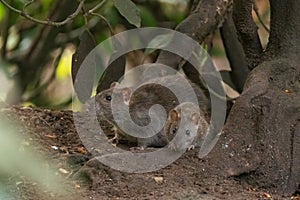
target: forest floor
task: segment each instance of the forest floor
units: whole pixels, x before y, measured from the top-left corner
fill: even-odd
[[[73,116],[71,111],[52,111],[47,109],[33,108],[15,107],[2,108],[0,112],[3,118],[13,119],[21,124],[17,134],[24,137],[22,145],[26,144],[26,148],[31,148],[36,155],[42,155],[47,159],[46,163],[54,167],[57,177],[62,175],[63,179],[58,179],[56,184],[64,192],[58,191],[52,191],[49,189],[41,187],[39,183],[22,174],[22,170],[2,176],[0,171],[0,181],[6,185],[5,190],[6,195],[5,199],[31,200],[58,199],[70,200],[89,199],[101,200],[104,199],[202,199],[206,200],[219,199],[237,199],[300,199],[299,196],[284,198],[260,188],[254,188],[237,177],[227,178],[215,176],[211,176],[201,167],[206,161],[197,157],[197,151],[193,150],[186,153],[179,159],[170,165],[164,168],[154,172],[140,174],[128,173],[114,170],[95,161],[85,165],[92,156],[85,148],[80,139],[76,131],[73,120]],[[106,131],[111,131],[108,125]],[[0,200],[1,198],[1,188],[0,190]]]

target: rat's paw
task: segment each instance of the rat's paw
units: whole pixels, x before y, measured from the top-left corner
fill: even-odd
[[[132,151],[141,151],[145,150],[145,147],[143,146],[135,146],[137,147],[133,147],[129,148],[131,152]]]
[[[195,145],[191,145],[187,150],[188,151],[195,149]]]

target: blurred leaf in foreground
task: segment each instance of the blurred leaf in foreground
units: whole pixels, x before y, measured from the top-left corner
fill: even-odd
[[[16,126],[16,123],[6,119],[2,119],[6,117],[0,116],[0,185],[5,185],[8,187],[11,185],[7,184],[7,177],[18,177],[20,176],[28,178],[30,181],[38,183],[40,191],[50,191],[50,192],[58,195],[63,194],[66,190],[68,186],[61,184],[63,181],[62,177],[60,177],[44,158],[33,153],[31,149],[28,141],[30,141],[29,139],[21,136],[21,134],[18,134],[18,129],[23,130],[20,125]],[[3,191],[0,191],[0,195],[3,195]],[[16,185],[11,184],[12,187]],[[4,199],[1,196],[0,199]]]

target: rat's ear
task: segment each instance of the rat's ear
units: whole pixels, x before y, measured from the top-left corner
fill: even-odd
[[[132,92],[130,88],[124,87],[126,88],[122,88],[121,92],[122,90],[123,100],[126,105],[130,105],[129,104],[130,97]]]
[[[178,121],[179,117],[179,113],[175,110],[171,110],[169,113],[169,118],[170,118],[172,122],[177,121]]]
[[[200,117],[199,113],[196,113],[192,114],[192,118],[191,116],[192,122],[196,125],[198,125]]]
[[[110,88],[113,88],[119,85],[119,83],[117,82],[112,82],[110,86]]]

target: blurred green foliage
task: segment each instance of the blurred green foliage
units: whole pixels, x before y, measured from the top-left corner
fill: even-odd
[[[157,20],[155,18],[154,13],[151,12],[147,7],[143,6],[140,6],[138,7],[141,13],[141,22],[143,27],[156,27],[157,25]]]
[[[66,49],[63,53],[60,60],[59,61],[56,70],[56,76],[58,80],[63,80],[69,78],[70,78],[71,73],[71,69],[72,57],[73,51],[70,49]]]
[[[149,1],[139,0],[87,0],[82,10],[89,11],[103,2],[105,3],[93,12],[97,15],[92,15],[81,13],[76,17],[64,25],[58,27],[38,24],[26,19],[18,14],[8,10],[4,5],[0,3],[0,60],[1,67],[11,81],[13,86],[7,95],[6,101],[13,104],[26,102],[40,107],[63,108],[68,107],[72,99],[72,83],[70,71],[71,67],[71,55],[79,44],[81,34],[87,29],[89,30],[97,44],[103,41],[112,35],[125,30],[141,26],[144,27],[154,27],[158,26],[166,28],[174,28],[187,16],[189,9],[189,0],[153,0]],[[62,21],[75,11],[78,5],[79,1],[69,0],[42,0],[33,2],[24,10],[29,15],[40,20]],[[212,50],[213,55],[220,56],[224,56],[224,51],[219,37],[214,38],[214,46]],[[10,1],[6,0],[12,6],[17,9],[22,10],[27,1],[19,0]],[[265,17],[266,9],[260,13]],[[259,7],[266,8],[259,5]]]
[[[0,4],[0,22],[2,20],[6,13],[6,11],[4,7],[4,5]]]
[[[13,86],[6,96],[9,103],[22,103],[27,102],[23,105],[33,105],[45,107],[58,108],[67,107],[72,97],[71,70],[71,55],[75,50],[79,43],[79,38],[84,31],[88,29],[98,44],[111,36],[111,30],[115,33],[128,29],[141,26],[157,26],[161,23],[169,22],[173,27],[186,17],[187,7],[182,4],[155,0],[145,3],[132,0],[115,0],[111,1],[103,0],[88,0],[84,5],[85,12],[94,8],[100,4],[105,3],[93,12],[101,16],[91,15],[85,15],[81,13],[62,27],[48,26],[35,23],[7,9],[4,5],[0,3],[0,23],[1,27],[0,44],[1,48],[0,61],[8,64],[0,66],[5,71]],[[39,1],[34,1],[26,7],[24,11],[29,15],[39,20],[61,21],[74,12],[78,6],[78,2],[71,0],[41,0]],[[13,7],[17,9],[22,10],[26,2],[21,0],[7,1]]]

